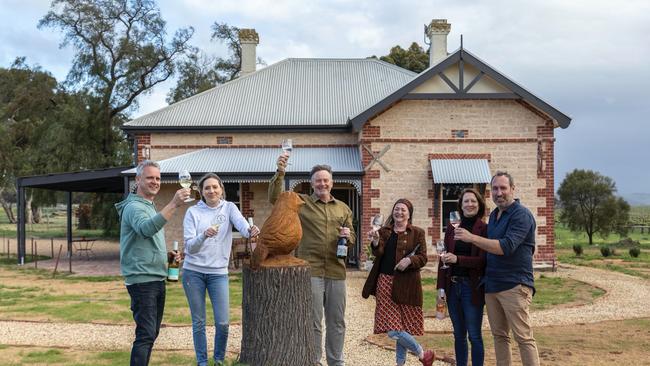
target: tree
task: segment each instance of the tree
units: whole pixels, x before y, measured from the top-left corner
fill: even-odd
[[[176,86],[171,88],[167,96],[166,101],[170,104],[177,102],[219,85],[235,79],[239,74],[241,70],[241,57],[242,53],[241,44],[239,38],[239,28],[223,23],[215,22],[211,27],[213,32],[211,36],[211,41],[218,41],[225,44],[228,50],[229,54],[228,58],[211,56],[202,51],[197,48],[192,49],[187,58],[177,61],[177,67],[180,75]],[[263,60],[258,58],[257,63],[264,64]]]
[[[47,127],[46,119],[55,107],[55,99],[57,91],[57,81],[53,76],[37,67],[31,67],[27,65],[24,57],[15,60],[9,69],[0,68],[0,143],[3,147],[0,151],[0,202],[10,222],[16,222],[12,212],[12,205],[15,201],[16,193],[15,183],[16,178],[23,175],[46,173],[49,159],[47,153],[39,143]],[[26,210],[28,222],[32,222],[32,207],[33,191],[27,191]]]
[[[0,203],[9,221],[15,223],[16,219],[13,213],[13,206],[17,199],[15,183],[18,176],[42,174],[65,171],[83,170],[96,166],[96,157],[101,155],[101,143],[102,133],[92,126],[100,102],[99,98],[84,90],[69,92],[62,87],[51,74],[36,66],[29,66],[24,57],[19,57],[7,68],[0,68],[0,147],[0,199]],[[40,211],[41,206],[54,204],[62,198],[53,191],[36,189],[26,189],[26,222],[39,223]],[[108,233],[116,229],[113,216],[94,211],[101,209],[100,204],[112,205],[109,200],[115,197],[105,195],[83,195],[83,202],[93,202],[93,227],[104,227]],[[114,137],[117,141],[114,160],[123,164],[130,161],[130,153],[125,141],[118,139],[120,131],[112,130]],[[124,119],[120,114],[117,118]]]
[[[95,158],[94,167],[105,167],[115,164],[116,137],[114,132],[123,120],[118,117],[137,106],[137,97],[150,91],[155,86],[171,77],[175,70],[174,63],[191,47],[187,44],[193,33],[193,28],[178,29],[170,42],[166,41],[165,23],[153,0],[54,0],[49,11],[39,22],[39,28],[49,27],[60,29],[65,35],[60,47],[71,45],[77,50],[67,80],[69,85],[84,88],[98,99],[94,118],[89,127],[98,130],[101,135],[101,155]]]
[[[426,51],[414,41],[406,51],[398,45],[391,48],[389,54],[385,56],[382,56],[378,59],[396,65],[414,72],[419,73],[429,67],[429,58],[428,51]],[[376,58],[376,55],[371,57]]]
[[[560,218],[562,222],[566,223],[570,230],[586,232],[590,245],[593,244],[593,235],[597,233],[604,237],[615,231],[624,236],[629,217],[630,206],[625,200],[615,195],[616,189],[614,181],[610,178],[593,171],[577,169],[567,175],[558,190],[559,199],[563,208]]]

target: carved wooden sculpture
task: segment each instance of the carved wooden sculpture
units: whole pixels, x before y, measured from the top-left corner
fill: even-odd
[[[302,236],[302,229],[298,214],[299,209],[304,203],[297,194],[290,192],[283,192],[275,203],[270,216],[264,224],[258,239],[258,243],[253,253],[250,267],[244,267],[243,274],[242,318],[242,337],[240,361],[251,366],[273,365],[302,366],[310,364],[315,352],[311,316],[311,293],[310,270],[308,262],[294,257],[291,253],[298,245]]]
[[[257,241],[257,245],[253,253],[251,261],[251,268],[257,269],[261,266],[271,267],[301,265],[306,265],[306,261],[294,257],[291,253],[298,245],[302,237],[302,229],[298,213],[299,209],[304,203],[296,193],[292,192],[282,192],[273,207],[270,217],[264,223]]]

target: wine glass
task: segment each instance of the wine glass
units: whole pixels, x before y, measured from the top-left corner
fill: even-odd
[[[292,139],[284,139],[282,142],[282,150],[288,155],[286,156],[290,156],[292,151],[293,146]],[[291,163],[287,162],[287,165],[291,165]]]
[[[183,170],[179,172],[179,177],[178,175],[179,180],[179,184],[184,188],[190,188],[192,184],[192,179],[190,174],[187,170]],[[189,197],[183,202],[190,202],[194,201],[194,198]]]
[[[214,230],[218,232],[220,227],[226,220],[226,218],[224,214],[219,214],[215,216],[214,216],[211,221],[211,226]]]
[[[376,215],[375,214],[371,220],[371,224],[373,231],[378,231],[383,225],[383,215],[379,214]]]
[[[454,227],[455,230],[460,225],[461,221],[460,215],[458,211],[453,211],[451,212],[450,213],[449,220],[450,224]]]
[[[446,252],[446,246],[443,240],[438,240],[436,243],[436,247],[438,255],[442,257]],[[443,266],[439,268],[444,269],[450,268],[442,259],[443,265]]]

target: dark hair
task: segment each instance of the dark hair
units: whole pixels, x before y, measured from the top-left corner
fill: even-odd
[[[491,179],[490,183],[492,186],[492,183],[496,177],[503,176],[507,177],[509,181],[509,185],[511,188],[514,187],[514,180],[512,176],[506,171],[497,171]]]
[[[331,177],[333,175],[332,173],[332,169],[330,165],[323,164],[320,164],[313,166],[310,173],[310,181],[313,176],[316,173],[324,170],[330,173]]]
[[[394,221],[392,213],[396,205],[401,203],[407,206],[409,212],[409,216],[408,223],[410,224],[412,223],[413,213],[414,211],[412,203],[407,199],[403,198],[401,198],[396,201],[391,210],[391,212],[385,224],[386,226],[390,226],[394,224]]]
[[[462,218],[465,218],[462,208],[462,204],[463,198],[466,193],[470,193],[474,194],[479,204],[478,212],[476,216],[479,220],[484,217],[486,209],[486,205],[485,201],[483,197],[476,189],[472,188],[464,188],[459,196],[457,204],[459,213]]]
[[[202,194],[203,187],[206,180],[212,178],[217,180],[219,185],[222,190],[222,199],[226,201],[226,193],[225,188],[221,179],[216,173],[208,173],[201,177],[198,183],[199,191],[201,195],[201,200],[205,202],[205,199]]]

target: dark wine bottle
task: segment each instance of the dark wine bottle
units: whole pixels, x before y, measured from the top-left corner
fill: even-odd
[[[337,258],[342,259],[346,259],[348,250],[347,245],[347,238],[345,237],[339,237],[337,244]]]

